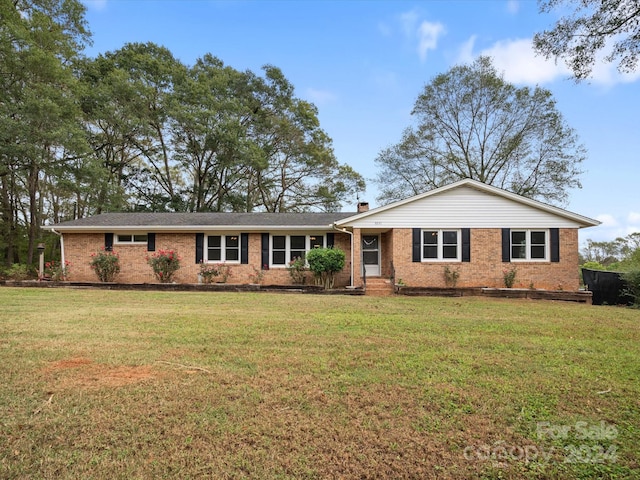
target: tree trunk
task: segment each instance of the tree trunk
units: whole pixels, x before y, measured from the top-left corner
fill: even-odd
[[[32,264],[35,250],[36,240],[39,234],[39,220],[40,216],[38,207],[39,169],[38,162],[34,161],[31,165],[28,178],[29,214],[28,237],[27,264]]]
[[[0,205],[2,224],[2,230],[0,234],[4,244],[3,258],[2,261],[5,266],[9,267],[15,260],[16,255],[15,248],[15,217],[10,195],[13,190],[9,171],[0,177]]]

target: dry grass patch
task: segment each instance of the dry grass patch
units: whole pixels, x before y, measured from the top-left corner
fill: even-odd
[[[51,386],[51,390],[60,389],[111,387],[115,388],[140,382],[155,377],[150,365],[136,366],[96,364],[91,359],[83,357],[77,357],[51,362],[41,370],[44,375],[44,381]]]

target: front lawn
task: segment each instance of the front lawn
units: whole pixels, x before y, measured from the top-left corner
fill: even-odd
[[[17,478],[631,478],[639,478],[640,405],[640,310],[524,300],[490,300],[478,298],[384,298],[254,293],[148,292],[0,287],[0,478]]]

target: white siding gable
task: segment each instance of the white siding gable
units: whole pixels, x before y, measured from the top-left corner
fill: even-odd
[[[516,228],[579,228],[585,225],[573,219],[522,203],[503,196],[484,191],[465,185],[443,191],[408,202],[402,202],[391,208],[382,208],[380,212],[372,210],[370,214],[351,221],[347,219],[339,224],[360,228],[403,228],[422,227],[445,228],[499,228],[503,227]]]

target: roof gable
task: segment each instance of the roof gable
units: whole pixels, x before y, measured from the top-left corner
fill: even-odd
[[[408,228],[422,226],[429,226],[443,228],[498,228],[502,227],[521,228],[579,228],[598,225],[598,221],[509,192],[471,179],[466,179],[431,191],[337,221],[336,225],[360,228]]]

